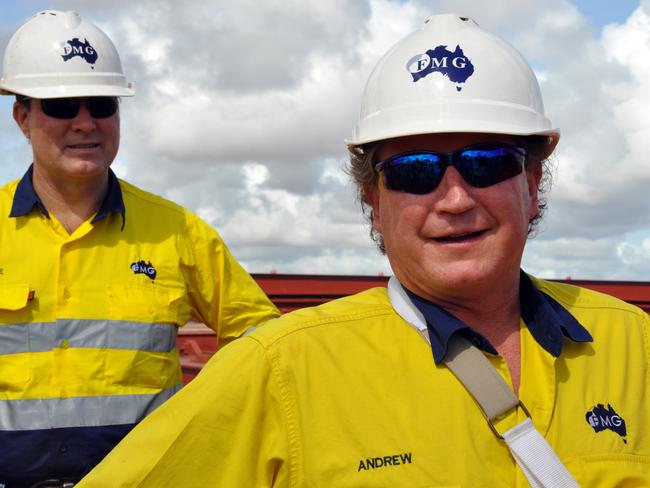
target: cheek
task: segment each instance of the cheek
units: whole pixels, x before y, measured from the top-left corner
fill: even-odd
[[[509,205],[513,207],[517,207],[519,211],[524,217],[529,218],[531,213],[535,214],[537,207],[537,195],[536,186],[530,186],[531,184],[530,178],[520,178],[511,189],[509,193]]]
[[[42,127],[32,127],[30,134],[30,140],[32,141],[32,145],[34,149],[42,151],[47,152],[52,150],[52,140],[54,140],[55,136],[54,134]]]
[[[110,159],[113,160],[116,156],[118,152],[120,144],[120,129],[119,118],[118,121],[115,126],[113,134],[113,147],[111,152]]]
[[[408,196],[405,200],[404,198],[392,200],[386,199],[382,200],[381,214],[382,216],[381,220],[382,232],[385,236],[390,233],[389,239],[398,240],[408,235],[410,239],[414,234],[418,234],[420,230],[423,226],[429,214],[428,209],[423,205],[419,205],[408,201]]]

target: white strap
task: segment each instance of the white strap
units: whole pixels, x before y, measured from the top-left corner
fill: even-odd
[[[537,430],[529,417],[501,435],[497,432],[492,423],[497,417],[519,405],[528,413],[501,376],[485,357],[481,351],[461,336],[456,335],[451,339],[445,363],[476,401],[496,436],[505,440],[513,457],[523,472],[532,488],[579,488],[579,486],[545,439]],[[417,330],[426,342],[430,344],[425,318],[414,305],[397,279],[391,277],[388,284],[388,294],[394,309],[401,317]]]
[[[530,418],[528,418],[504,433],[503,436],[514,458],[522,470],[532,488],[579,488],[578,484],[557,456],[546,440],[534,426]]]

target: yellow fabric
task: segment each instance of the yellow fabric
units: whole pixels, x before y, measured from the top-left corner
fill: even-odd
[[[374,289],[321,306],[291,313],[221,350],[206,366],[197,379],[132,431],[115,450],[80,483],[79,487],[228,487],[524,487],[528,485],[505,445],[495,438],[470,396],[444,365],[436,366],[426,342],[392,310],[384,289]],[[521,399],[531,412],[533,421],[583,488],[650,486],[650,319],[640,310],[615,299],[580,288],[534,280],[537,286],[565,306],[593,336],[593,343],[574,343],[566,340],[561,357],[556,359],[537,344],[525,327],[521,329]],[[625,439],[610,430],[595,432],[585,417],[598,404],[610,404],[628,425]],[[521,410],[497,423],[500,431],[525,418]],[[509,383],[508,367],[501,357],[489,358]]]
[[[36,209],[25,216],[9,218],[17,181],[0,188],[0,327],[12,324],[51,323],[63,319],[105,320],[167,324],[171,327],[182,326],[191,319],[204,323],[216,331],[222,345],[240,336],[248,329],[280,314],[254,281],[233,258],[216,231],[186,209],[120,181],[126,212],[126,221],[123,231],[121,214],[111,214],[95,223],[90,219],[69,236],[52,214],[49,219]],[[13,354],[0,354],[0,400],[151,393],[178,385],[181,380],[178,351],[160,352],[97,348],[74,348],[64,341],[48,351],[33,351],[26,331],[22,340],[23,351]],[[155,279],[133,272],[131,265],[140,261],[150,263],[156,270]],[[108,326],[107,339],[113,333]]]

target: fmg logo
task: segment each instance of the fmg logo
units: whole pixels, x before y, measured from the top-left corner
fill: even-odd
[[[140,260],[140,261],[132,263],[130,267],[134,274],[143,274],[150,278],[152,281],[156,279],[157,272],[153,265],[149,262],[145,262],[144,260]]]
[[[413,56],[407,63],[406,67],[408,71],[412,76],[414,83],[432,73],[437,72],[448,78],[451,82],[456,84],[457,91],[462,91],[462,86],[474,72],[474,67],[470,59],[466,56],[461,47],[457,45],[454,51],[448,50],[446,45],[440,45],[423,53]]]
[[[433,70],[443,68],[441,69],[446,69],[450,66],[457,69],[464,69],[467,65],[468,61],[466,57],[462,56],[458,56],[454,57],[444,56],[440,58],[433,58],[426,54],[421,54],[413,57],[409,65],[409,70],[413,75],[418,74],[425,70],[431,66]]]
[[[597,404],[594,408],[586,413],[585,418],[586,420],[596,433],[606,430],[613,431],[623,438],[623,440],[626,444],[626,425],[624,419],[620,417],[610,404],[608,404],[606,409],[603,404]]]
[[[82,58],[88,63],[92,65],[97,61],[98,55],[96,51],[86,38],[83,42],[78,38],[74,38],[69,40],[64,44],[62,57],[65,62],[73,58],[78,57]]]

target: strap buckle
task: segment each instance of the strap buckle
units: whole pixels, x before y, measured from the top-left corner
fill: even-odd
[[[497,438],[501,439],[499,440],[504,440],[504,439],[503,435],[499,433],[489,417],[485,416],[488,424],[490,428]],[[521,408],[529,419],[533,420],[529,412],[523,403],[522,403],[520,399],[518,403],[515,407],[515,411],[517,407],[521,407]]]

